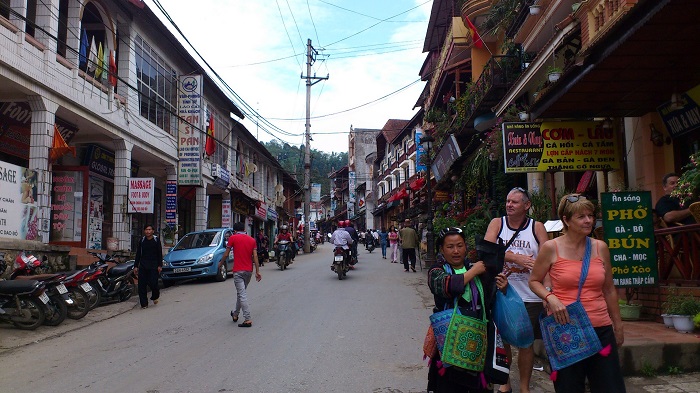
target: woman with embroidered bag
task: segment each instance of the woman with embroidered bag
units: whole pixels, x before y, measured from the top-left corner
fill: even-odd
[[[446,228],[439,233],[436,243],[439,252],[436,263],[430,268],[428,275],[428,284],[435,300],[434,312],[438,313],[447,310],[455,315],[470,317],[477,321],[488,322],[485,317],[491,315],[489,298],[482,295],[491,293],[494,285],[501,289],[507,287],[507,278],[500,273],[494,280],[487,272],[483,260],[472,264],[466,259],[467,249],[464,233],[458,228]],[[436,346],[430,359],[427,391],[438,393],[484,393],[493,391],[492,385],[483,371],[483,362],[480,372],[442,363],[442,354]],[[485,334],[466,341],[466,347],[482,351],[474,358],[484,360],[488,342]],[[448,351],[449,339],[449,332],[445,342],[444,351]],[[454,309],[456,303],[458,309]]]
[[[592,393],[622,393],[626,391],[619,363],[618,348],[624,341],[623,327],[619,309],[617,291],[613,284],[609,249],[605,242],[588,237],[596,221],[594,204],[581,194],[569,194],[562,198],[558,206],[558,214],[563,224],[563,235],[543,243],[536,259],[529,283],[531,290],[545,301],[550,317],[541,319],[542,334],[553,371],[550,377],[554,382],[555,391],[559,393],[583,393],[587,379]],[[548,272],[552,283],[551,292],[541,283]],[[573,326],[581,326],[575,334],[557,335]],[[554,362],[564,366],[559,369]],[[587,333],[593,337],[584,338]]]

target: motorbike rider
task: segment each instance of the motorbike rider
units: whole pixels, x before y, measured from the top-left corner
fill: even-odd
[[[344,220],[345,229],[351,236],[353,241],[351,248],[352,258],[350,264],[353,265],[357,262],[358,251],[357,250],[357,245],[359,240],[359,236],[356,230],[355,230],[353,222],[350,220]]]
[[[259,265],[262,266],[264,265],[264,262],[266,262],[269,256],[268,251],[269,242],[269,238],[268,238],[261,229],[256,236],[257,251],[259,258]]]
[[[340,247],[344,250],[345,258],[350,258],[349,252],[353,244],[356,244],[352,237],[345,227],[347,221],[339,220],[337,229],[333,233],[330,240],[334,247]],[[333,265],[330,266],[333,267]]]
[[[290,249],[294,250],[294,239],[292,235],[288,230],[288,226],[287,225],[283,225],[280,227],[280,231],[277,235],[274,241],[274,245],[277,245],[279,241],[284,240],[289,241],[290,243]],[[290,264],[294,260],[296,252],[292,251],[291,259]]]

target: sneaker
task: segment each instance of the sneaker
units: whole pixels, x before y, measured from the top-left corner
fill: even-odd
[[[232,318],[233,322],[237,322],[239,318],[238,317],[238,316],[234,314],[234,311],[231,311],[230,314]]]

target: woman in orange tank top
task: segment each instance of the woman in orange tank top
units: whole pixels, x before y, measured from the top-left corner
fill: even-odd
[[[560,370],[553,377],[556,392],[576,393],[584,391],[587,378],[592,393],[602,392],[611,393],[618,393],[626,391],[619,363],[618,348],[624,341],[623,327],[619,309],[617,291],[613,284],[609,249],[605,242],[592,239],[589,272],[582,288],[580,300],[600,340],[604,350],[595,355]],[[554,315],[556,321],[562,324],[570,322],[566,306],[576,301],[587,236],[592,232],[595,221],[595,205],[584,196],[579,194],[569,194],[562,198],[558,207],[558,214],[563,224],[563,235],[544,243],[541,247],[532,272],[529,283],[531,290],[544,301],[549,313]],[[548,273],[551,277],[552,285],[551,291],[543,285],[544,278]]]

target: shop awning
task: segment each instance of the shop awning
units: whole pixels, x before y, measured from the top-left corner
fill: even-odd
[[[416,191],[417,191],[422,188],[425,184],[426,182],[425,178],[419,178],[411,182],[409,186],[411,190]]]

